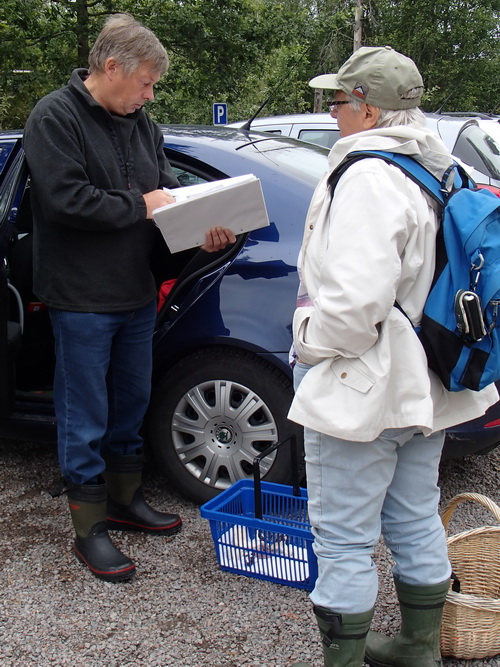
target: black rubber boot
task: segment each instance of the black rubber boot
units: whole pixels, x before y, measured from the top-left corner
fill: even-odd
[[[423,586],[415,586],[407,584],[395,579],[395,584],[400,606],[402,620],[400,634],[393,638],[389,638],[374,632],[370,632],[367,639],[365,660],[372,667],[442,667],[440,648],[440,630],[444,604],[450,585],[449,579],[437,585]]]
[[[182,527],[182,519],[176,514],[159,512],[148,505],[143,497],[142,486],[142,479],[143,459],[141,455],[130,455],[117,457],[107,458],[106,477],[108,485],[107,516],[108,528],[116,530],[131,530],[164,535],[172,535],[180,531]]]
[[[341,614],[322,607],[315,606],[314,610],[322,638],[324,663],[324,667],[362,667],[365,650],[365,644],[374,611],[373,609],[363,613],[353,614]],[[311,667],[304,663],[296,663],[291,667]]]
[[[107,495],[106,484],[91,485],[70,486],[67,492],[70,510],[76,534],[73,550],[78,559],[87,566],[95,576],[104,580],[115,582],[130,579],[135,573],[135,564],[115,546],[109,537],[106,519],[106,501]]]

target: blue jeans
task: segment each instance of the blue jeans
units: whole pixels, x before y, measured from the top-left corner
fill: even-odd
[[[309,501],[308,510],[315,540],[314,549],[318,559],[318,578],[310,597],[313,603],[341,613],[362,613],[374,607],[378,590],[378,578],[373,558],[374,548],[381,534],[395,561],[393,573],[399,580],[412,585],[431,585],[443,582],[450,577],[451,567],[448,559],[445,532],[438,514],[440,492],[437,485],[439,464],[444,440],[444,431],[425,437],[418,429],[412,427],[400,429],[386,429],[372,442],[346,441],[305,428],[306,469]],[[303,364],[296,364],[294,378],[296,388],[309,368]]]
[[[117,455],[134,454],[143,445],[139,432],[150,398],[152,366],[152,339],[156,315],[156,302],[135,311],[108,314],[73,312],[51,309],[50,316],[55,339],[56,361],[54,384],[54,398],[57,423],[59,461],[62,474],[68,482],[78,485],[94,481],[105,469],[104,454]]]

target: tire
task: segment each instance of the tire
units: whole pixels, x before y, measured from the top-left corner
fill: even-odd
[[[204,503],[240,479],[253,477],[252,460],[271,444],[296,433],[300,452],[303,439],[301,427],[287,420],[287,414],[293,393],[291,381],[274,366],[257,356],[242,350],[230,348],[208,348],[189,355],[173,366],[154,388],[147,423],[147,440],[154,458],[172,486],[183,495],[197,503]],[[284,445],[263,459],[260,466],[262,479],[278,483],[291,483],[291,468],[289,445]]]

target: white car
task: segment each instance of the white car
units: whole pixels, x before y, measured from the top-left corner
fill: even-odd
[[[329,113],[304,113],[306,114],[286,115],[261,118],[257,118],[251,121],[251,129],[292,137],[307,142],[320,145],[327,148],[331,148],[340,137],[340,134],[336,119],[332,118]],[[240,121],[229,125],[242,128],[245,127],[248,121]]]
[[[491,119],[486,120],[472,115],[433,114],[429,112],[426,116],[429,128],[438,134],[452,154],[460,161],[471,167],[471,175],[477,183],[491,186],[500,196],[500,137],[494,139],[493,131],[500,135],[500,124],[495,128],[495,121]],[[259,118],[251,120],[251,129],[292,137],[329,148],[341,137],[336,119],[332,118],[329,113],[310,113]],[[229,125],[244,128],[248,125],[248,121],[240,121]],[[482,123],[489,123],[488,134]]]
[[[484,130],[495,140],[498,145],[500,145],[500,117],[492,117],[487,119],[483,118],[478,118],[478,122],[480,127]]]

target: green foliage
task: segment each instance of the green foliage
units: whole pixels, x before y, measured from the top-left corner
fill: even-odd
[[[155,31],[172,57],[170,70],[157,86],[156,99],[148,108],[157,121],[176,123],[212,123],[212,103],[228,102],[230,121],[247,118],[254,114],[265,100],[269,100],[261,115],[312,111],[313,92],[308,85],[309,79],[319,73],[337,70],[353,50],[354,0],[3,0],[0,10],[0,127],[21,127],[38,98],[65,83],[74,67],[86,65],[89,48],[108,14],[126,10]],[[499,24],[500,0],[363,0],[363,43],[373,45],[390,44],[413,58],[422,71],[427,90],[424,103],[426,109],[499,111],[500,67]]]
[[[499,0],[377,0],[378,20],[384,31],[374,35],[373,44],[388,43],[414,59],[422,72],[427,91],[424,103],[426,110],[435,110],[442,107],[449,111],[468,111],[499,112],[500,58]]]

